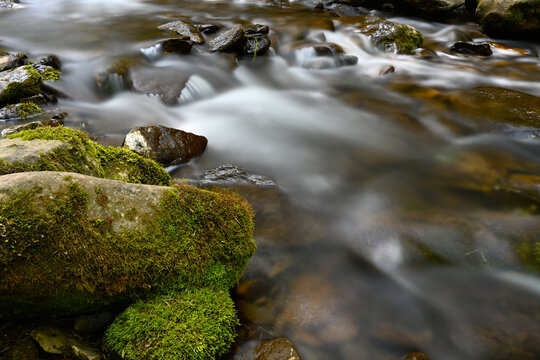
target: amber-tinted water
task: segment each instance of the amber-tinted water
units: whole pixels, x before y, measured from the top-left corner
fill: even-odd
[[[393,55],[374,48],[366,37],[349,30],[332,14],[314,11],[312,2],[232,1],[28,0],[24,9],[0,12],[0,47],[36,56],[53,53],[64,62],[63,78],[58,86],[71,97],[55,105],[71,114],[65,125],[84,128],[105,144],[119,144],[127,130],[140,125],[163,124],[206,136],[210,142],[207,151],[189,167],[170,170],[179,179],[229,162],[255,173],[274,178],[282,190],[246,193],[256,204],[258,249],[236,293],[242,320],[259,325],[268,334],[287,337],[296,345],[303,359],[398,359],[409,351],[423,351],[433,359],[540,359],[540,219],[538,206],[540,201],[540,71],[540,44],[485,38],[474,24],[451,25],[406,18],[392,19],[414,26],[425,35],[425,56]],[[152,42],[170,36],[155,27],[176,18],[225,26],[249,22],[270,25],[273,47],[268,55],[231,64],[232,59],[194,48],[189,56],[153,55]],[[127,57],[162,74],[181,74],[190,79],[178,105],[166,106],[155,98],[119,89],[108,97],[99,92],[93,77],[119,57]],[[321,40],[341,44],[347,54],[358,56],[358,65],[319,69],[313,53],[297,45]],[[494,54],[489,57],[458,56],[447,51],[456,40],[493,41]],[[481,86],[521,91],[509,102],[493,91],[484,97],[469,89]],[[336,31],[325,30],[317,25],[333,19]],[[387,64],[395,67],[395,73],[378,76]]]

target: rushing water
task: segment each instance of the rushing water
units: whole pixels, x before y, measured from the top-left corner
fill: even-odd
[[[317,21],[339,18],[313,10],[314,2],[231,1],[27,0],[24,8],[0,12],[0,48],[33,55],[57,54],[64,64],[62,80],[57,86],[70,96],[54,105],[71,114],[65,125],[84,128],[104,143],[118,145],[130,127],[159,124],[205,135],[210,142],[205,154],[186,168],[170,169],[179,179],[229,162],[276,180],[281,192],[259,199],[256,238],[259,247],[236,293],[243,321],[255,323],[274,336],[286,335],[297,347],[303,359],[397,359],[410,351],[423,351],[433,359],[540,359],[540,281],[529,265],[540,258],[540,145],[538,128],[485,121],[467,111],[468,107],[485,108],[487,119],[497,117],[491,103],[471,104],[468,89],[478,86],[498,86],[540,97],[540,44],[485,38],[474,24],[451,25],[406,18],[391,19],[414,26],[425,35],[425,56],[393,55],[374,48],[367,37],[341,26],[332,32],[309,25]],[[230,57],[207,53],[194,47],[189,56],[163,55],[153,42],[168,35],[156,27],[175,18],[224,26],[247,22],[270,25],[273,46],[269,54],[253,59],[241,59],[236,67]],[[97,89],[94,77],[120,57],[133,59],[157,77],[182,76],[187,82],[177,105],[165,106],[158,98],[125,91],[122,77],[109,78],[113,95],[106,96]],[[359,57],[357,65],[336,67],[332,58],[318,59],[312,50],[297,45],[324,40],[338,44],[349,54]],[[455,56],[447,50],[456,40],[496,42],[492,57]],[[380,77],[381,68],[391,65],[396,71]]]

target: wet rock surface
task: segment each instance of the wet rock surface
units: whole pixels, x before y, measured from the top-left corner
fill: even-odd
[[[80,360],[101,360],[103,357],[97,346],[92,344],[83,342],[67,332],[58,328],[50,326],[43,326],[35,329],[30,333],[32,337],[46,353],[57,355],[62,355],[66,357],[73,357]]]
[[[36,95],[40,92],[42,80],[40,75],[30,67],[25,66],[21,66],[10,70],[0,72],[0,106],[2,106],[10,103],[14,103],[23,98]]]
[[[540,31],[540,18],[538,15],[540,12],[540,2],[536,0],[479,0],[475,13],[478,20],[486,29],[489,34],[504,36],[528,36],[532,38]]]
[[[179,35],[186,37],[188,37],[190,42],[194,44],[204,44],[205,40],[197,27],[190,23],[185,21],[175,21],[159,26],[158,28],[163,30],[167,30],[175,32]]]
[[[132,91],[152,96],[156,96],[167,105],[176,105],[180,96],[190,75],[177,71],[176,72],[164,70],[157,68],[137,67],[132,69],[129,76],[129,81]]]
[[[269,31],[269,26],[258,24],[249,24],[251,25],[238,26],[228,30],[216,36],[210,43],[209,50],[212,52],[235,52],[239,55],[254,56],[265,54],[270,47],[271,42],[267,35]]]
[[[256,346],[254,360],[279,360],[283,359],[292,360],[300,360],[300,356],[294,347],[292,343],[285,338],[274,339],[265,341]]]
[[[186,54],[190,52],[192,46],[192,42],[190,41],[188,37],[179,37],[177,38],[173,38],[162,40],[157,44],[160,44],[165,55],[170,54]]]
[[[493,54],[491,47],[489,43],[477,43],[461,42],[457,42],[449,49],[452,53],[468,55],[489,56]]]
[[[27,61],[27,57],[25,54],[19,53],[17,54],[12,54],[0,55],[0,72],[18,67],[25,65]]]
[[[235,27],[224,32],[215,37],[210,43],[209,50],[213,52],[219,51],[221,52],[236,51],[240,49],[243,44],[245,40],[244,35],[244,31],[242,27]]]
[[[180,130],[161,126],[149,126],[147,127],[139,127],[132,130],[127,134],[123,142],[123,147],[127,148],[141,155],[154,160],[165,166],[182,164],[189,161],[191,158],[199,156],[205,151],[208,140],[205,137]]]

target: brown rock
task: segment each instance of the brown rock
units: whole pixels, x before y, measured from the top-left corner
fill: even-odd
[[[201,155],[205,150],[207,143],[207,139],[203,136],[197,135],[180,130],[161,126],[149,126],[145,127],[139,127],[130,131],[126,136],[123,143],[123,147],[131,149],[141,155],[152,159],[165,166],[172,165],[176,165],[187,162],[192,158]]]
[[[403,357],[403,360],[430,360],[430,359],[426,354],[419,352],[412,352]]]
[[[197,27],[188,22],[182,21],[175,21],[160,26],[157,28],[164,30],[169,30],[175,32],[180,35],[188,37],[191,42],[195,44],[204,44],[205,40]]]
[[[291,342],[285,338],[278,338],[265,341],[258,345],[255,350],[255,355],[254,360],[300,360],[298,353]]]

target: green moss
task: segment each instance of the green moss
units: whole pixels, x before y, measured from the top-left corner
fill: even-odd
[[[411,54],[413,50],[422,46],[424,39],[423,35],[412,28],[405,26],[399,26],[394,34],[382,38],[381,41],[383,48],[387,46],[395,43],[398,49],[399,53],[407,54]]]
[[[235,327],[238,323],[233,304],[227,293],[205,288],[161,296],[147,302],[139,301],[119,315],[105,333],[103,343],[107,351],[120,354],[123,359],[130,360],[144,359],[151,360],[180,360],[184,359],[197,360],[215,359],[226,352],[234,340],[235,332]]]
[[[61,74],[61,72],[51,67],[47,67],[45,71],[41,74],[43,80],[46,81],[58,81]]]
[[[4,161],[0,162],[0,175],[17,172],[28,171],[65,171],[105,178],[130,182],[157,185],[170,185],[170,175],[158,164],[151,160],[142,157],[128,149],[102,146],[89,139],[88,134],[80,131],[61,126],[59,127],[41,127],[36,129],[23,131],[9,136],[10,139],[18,138],[29,141],[37,139],[48,140],[57,140],[67,143],[68,146],[60,148],[46,154],[42,154],[38,164],[27,165],[18,163],[8,163]]]
[[[23,82],[16,82],[14,81],[8,84],[2,93],[0,97],[0,107],[11,103],[15,103],[21,99],[33,96],[37,94],[41,91],[42,79],[41,75],[32,67],[30,65],[26,65],[24,68],[30,76]]]
[[[1,316],[23,315],[31,316],[51,310],[50,303],[55,304],[56,314],[72,313],[87,305],[86,311],[98,311],[118,300],[133,299],[148,293],[161,293],[165,291],[207,287],[220,291],[226,291],[237,283],[254,251],[252,213],[249,205],[232,193],[217,193],[184,186],[165,190],[159,203],[148,213],[140,214],[141,230],[113,230],[113,219],[92,218],[88,214],[88,192],[75,181],[66,180],[57,192],[39,188],[9,194],[8,199],[0,204],[0,233],[3,241],[0,254],[0,304],[10,304]],[[19,299],[23,304],[34,304],[22,308],[17,305]],[[49,307],[44,307],[42,299],[47,299]],[[86,303],[81,304],[80,298],[89,298]]]
[[[529,236],[525,235],[515,246],[515,250],[519,255],[524,266],[529,269],[540,273],[540,241],[532,241],[534,235]]]
[[[36,104],[29,102],[25,102],[27,103],[21,103],[17,104],[17,116],[23,119],[35,114],[41,113],[43,111]]]

